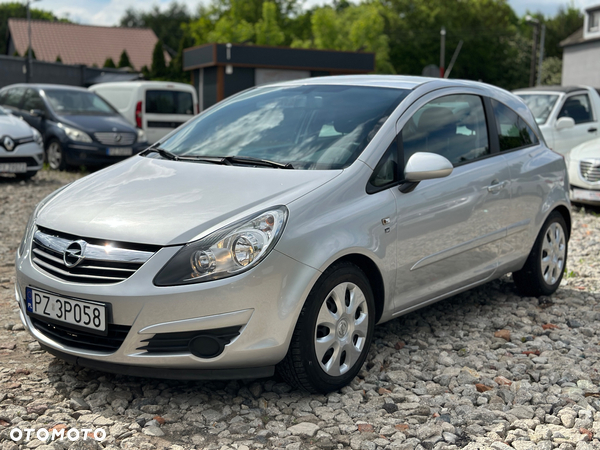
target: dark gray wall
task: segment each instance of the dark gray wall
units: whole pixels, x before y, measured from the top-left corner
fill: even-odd
[[[59,84],[77,86],[89,86],[92,79],[97,79],[99,75],[106,74],[110,74],[112,77],[111,81],[118,81],[120,77],[131,79],[132,74],[122,72],[118,70],[101,68],[86,67],[82,65],[70,65],[32,60],[32,76],[30,82],[35,83],[42,83]],[[23,69],[26,65],[26,59],[24,58],[0,55],[0,88],[10,84],[26,82],[26,74]]]
[[[225,98],[249,88],[253,87],[255,84],[255,68],[235,67],[232,74],[225,74],[224,79],[225,82],[224,87],[224,94]]]
[[[204,68],[203,91],[203,109],[206,109],[213,105],[217,103],[217,67],[210,67]]]

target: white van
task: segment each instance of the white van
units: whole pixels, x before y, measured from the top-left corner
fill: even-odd
[[[91,86],[89,89],[104,98],[124,116],[131,123],[145,132],[148,141],[151,145],[198,113],[198,103],[196,91],[192,85],[172,82],[154,81],[136,81],[134,82],[120,82],[102,83]]]

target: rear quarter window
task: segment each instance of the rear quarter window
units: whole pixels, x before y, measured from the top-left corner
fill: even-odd
[[[183,91],[149,90],[146,93],[146,104],[145,113],[164,114],[193,115],[193,102],[192,93]]]
[[[106,90],[99,90],[95,92],[109,103],[115,108],[119,110],[123,110],[128,108],[132,99],[134,90],[130,89],[110,89]]]

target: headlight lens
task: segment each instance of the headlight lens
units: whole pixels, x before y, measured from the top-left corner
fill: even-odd
[[[144,131],[143,130],[138,128],[137,131],[137,142],[147,142],[147,138]]]
[[[83,131],[72,128],[67,126],[63,124],[58,125],[63,129],[69,138],[74,141],[83,142],[87,142],[91,143],[92,141],[91,137]]]
[[[43,148],[43,140],[41,135],[36,128],[32,128],[32,135],[34,140],[39,146]]]
[[[255,266],[268,255],[280,237],[286,224],[288,213],[287,208],[280,206],[268,210],[225,227],[197,241],[185,245],[161,270],[154,279],[154,284],[158,286],[169,286],[194,283],[215,280],[235,275],[246,271]]]

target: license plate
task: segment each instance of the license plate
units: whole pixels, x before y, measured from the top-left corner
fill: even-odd
[[[62,323],[69,324],[98,332],[103,335],[106,331],[106,309],[105,305],[100,303],[68,298],[67,298],[28,287],[26,289],[26,308],[29,313],[56,321]]]
[[[131,156],[134,150],[130,147],[109,147],[107,150],[107,154],[110,156]]]
[[[571,196],[572,200],[600,201],[600,191],[585,190],[579,189],[572,189]]]
[[[21,163],[1,163],[0,161],[0,172],[17,173],[23,173],[27,171],[27,166],[25,162]]]

